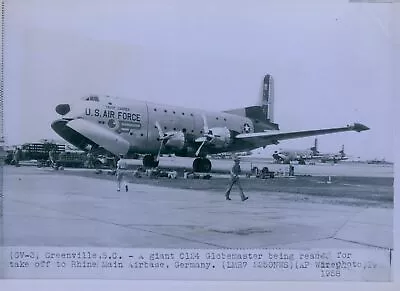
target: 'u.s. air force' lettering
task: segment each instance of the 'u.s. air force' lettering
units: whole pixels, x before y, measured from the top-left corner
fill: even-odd
[[[85,113],[87,116],[98,117],[114,119],[122,120],[126,121],[141,122],[141,115],[138,113],[134,113],[123,111],[117,111],[106,109],[102,110],[98,109],[85,108]]]

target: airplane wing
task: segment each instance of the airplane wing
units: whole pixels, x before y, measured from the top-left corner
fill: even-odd
[[[352,125],[348,125],[344,127],[333,128],[313,130],[299,131],[292,132],[270,131],[263,132],[249,133],[238,134],[235,138],[242,140],[246,140],[260,146],[264,146],[270,144],[275,144],[279,143],[279,140],[285,140],[311,136],[321,135],[340,132],[351,131],[361,132],[362,131],[369,130],[369,127],[359,123],[355,123]]]

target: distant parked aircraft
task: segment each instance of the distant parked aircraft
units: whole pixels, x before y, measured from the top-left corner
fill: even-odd
[[[273,155],[272,155],[274,159],[278,162],[285,163],[289,163],[292,161],[297,161],[301,164],[305,164],[305,162],[310,160],[315,161],[328,162],[332,162],[336,163],[336,162],[348,159],[344,151],[344,145],[342,145],[342,149],[337,153],[320,153],[318,150],[318,142],[317,137],[314,142],[314,146],[308,149],[304,150],[285,150],[275,151]]]

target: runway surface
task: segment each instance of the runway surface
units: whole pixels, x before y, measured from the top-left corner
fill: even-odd
[[[115,178],[105,174],[96,175],[91,171],[41,169],[34,167],[17,167],[6,166],[3,170],[4,174],[3,201],[3,241],[5,246],[74,246],[152,248],[268,248],[276,247],[289,248],[356,248],[361,247],[393,248],[393,194],[392,179],[378,177],[374,180],[354,177],[337,178],[327,185],[325,177],[282,178],[269,180],[242,179],[249,200],[241,202],[235,188],[232,194],[232,201],[225,201],[223,193],[227,180],[222,178],[207,180],[131,179],[129,192],[117,192]]]

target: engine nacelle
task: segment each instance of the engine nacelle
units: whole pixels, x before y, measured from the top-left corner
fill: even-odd
[[[178,150],[183,150],[186,144],[186,139],[185,134],[181,131],[174,131],[176,132],[171,132],[166,134],[173,134],[167,141],[165,144],[165,147],[169,149]]]
[[[209,143],[215,146],[215,148],[224,148],[228,147],[231,143],[232,141],[232,137],[231,133],[229,129],[225,127],[216,127],[214,128],[210,128],[209,132],[213,137]]]

